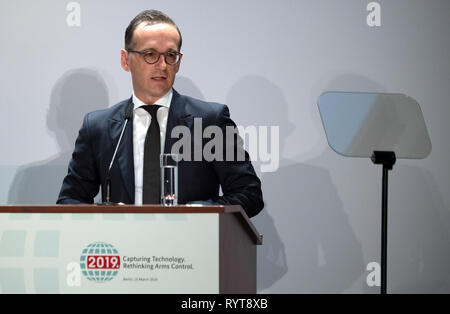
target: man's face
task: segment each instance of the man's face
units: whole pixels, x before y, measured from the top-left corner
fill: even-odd
[[[157,63],[153,64],[146,63],[142,55],[135,53],[130,53],[125,50],[121,50],[121,64],[124,70],[131,72],[134,91],[137,97],[147,104],[152,104],[158,99],[165,95],[173,86],[176,74],[179,70],[180,62],[175,65],[170,65],[165,62],[164,55],[161,55]],[[141,51],[151,49],[164,53],[171,50],[178,51],[179,35],[175,27],[169,24],[160,24],[148,25],[144,22],[136,27],[133,36],[133,45],[132,50]]]

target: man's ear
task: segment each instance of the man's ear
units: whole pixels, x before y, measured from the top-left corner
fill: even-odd
[[[121,49],[121,65],[124,70],[128,72],[130,72],[130,69],[128,57],[128,51]]]

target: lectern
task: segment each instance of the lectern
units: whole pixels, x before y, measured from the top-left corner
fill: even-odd
[[[172,207],[154,206],[113,206],[81,205],[21,206],[0,206],[0,293],[7,293],[200,293],[204,294],[231,293],[256,293],[256,246],[262,244],[262,238],[240,206],[176,206]]]

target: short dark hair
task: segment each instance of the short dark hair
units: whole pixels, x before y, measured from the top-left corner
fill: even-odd
[[[162,23],[172,25],[175,27],[178,32],[180,38],[178,46],[178,50],[181,51],[182,39],[181,33],[178,27],[172,19],[168,16],[160,11],[156,10],[145,10],[138,14],[130,23],[127,28],[125,32],[125,50],[132,49],[133,41],[133,34],[138,25],[145,21],[149,25],[158,24]]]

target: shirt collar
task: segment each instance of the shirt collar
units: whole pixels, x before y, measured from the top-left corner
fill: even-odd
[[[165,107],[170,108],[171,101],[173,96],[173,92],[172,87],[166,94],[155,102],[155,104]],[[134,106],[134,110],[142,106],[143,106],[147,105],[137,97],[133,91],[133,95],[132,99]]]

